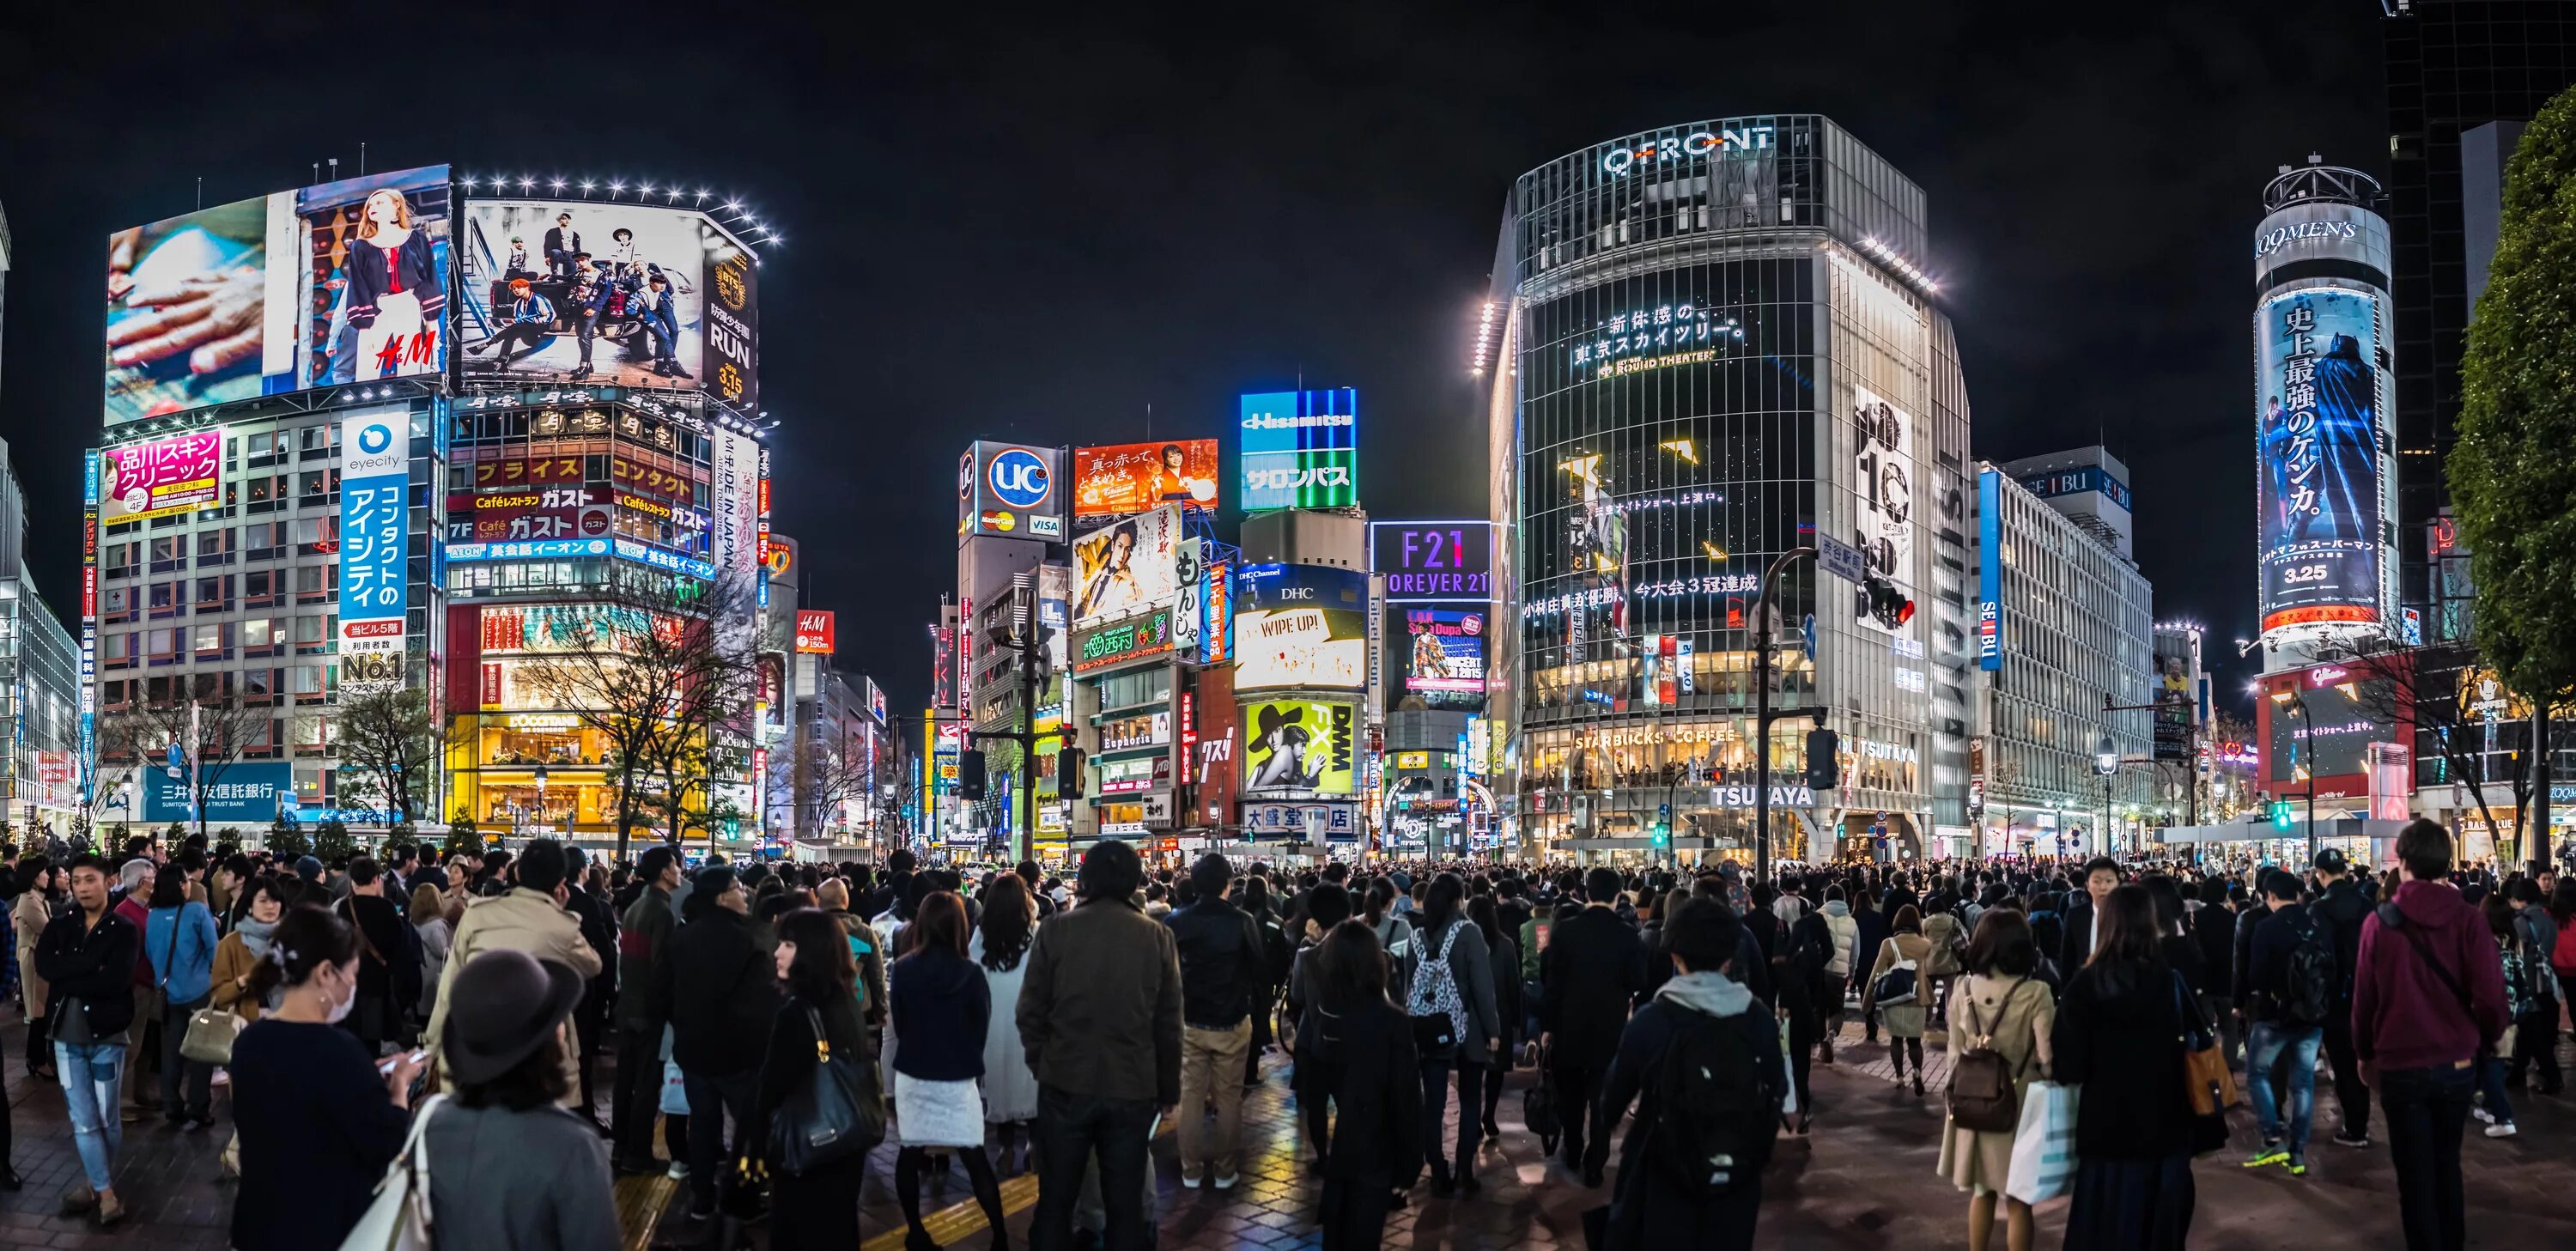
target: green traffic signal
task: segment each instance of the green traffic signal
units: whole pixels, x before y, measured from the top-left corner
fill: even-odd
[[[2271,815],[2274,826],[2279,829],[2289,829],[2292,824],[2292,806],[2289,801],[2283,800],[2273,802]]]

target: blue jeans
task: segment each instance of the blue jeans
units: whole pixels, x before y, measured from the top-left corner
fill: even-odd
[[[118,1101],[126,1047],[116,1043],[69,1044],[56,1042],[54,1048],[60,1082],[64,1089],[77,1152],[89,1185],[94,1192],[112,1189],[114,1160],[121,1145],[121,1120]]]
[[[2484,1111],[2499,1123],[2510,1124],[2514,1121],[2513,1111],[2505,1086],[2510,1061],[2502,1057],[2488,1056],[2478,1060],[2479,1074],[2477,1088]]]
[[[2256,1021],[2247,1035],[2249,1086],[2258,1124],[2267,1143],[2286,1139],[2293,1155],[2302,1154],[2310,1132],[2316,1060],[2323,1036],[2322,1027]],[[2277,1096],[2266,1076],[2287,1048],[2289,1059],[2284,1080],[2289,1104],[2286,1132]]]

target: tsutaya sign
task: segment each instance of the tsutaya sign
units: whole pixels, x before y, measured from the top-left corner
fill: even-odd
[[[1602,170],[1612,176],[1625,175],[1636,165],[1689,160],[1709,155],[1713,152],[1767,150],[1773,147],[1775,128],[1767,124],[1742,128],[1694,132],[1685,136],[1650,140],[1631,146],[1623,145],[1605,150],[1601,160]]]

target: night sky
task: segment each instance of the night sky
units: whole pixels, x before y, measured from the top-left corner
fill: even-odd
[[[1510,180],[1553,156],[1661,125],[1761,111],[1827,113],[1927,189],[1934,273],[1963,347],[1978,456],[2003,459],[2104,440],[2131,465],[2139,552],[2161,618],[2202,620],[2241,679],[2228,639],[2254,629],[2250,243],[2264,181],[2311,151],[2378,174],[2386,165],[2377,4],[2318,0],[2304,4],[1619,6],[1261,7],[1259,25],[1116,19],[1085,8],[1022,18],[988,6],[925,6],[961,22],[908,30],[862,5],[807,19],[753,5],[259,6],[24,5],[0,20],[0,198],[16,240],[0,359],[0,428],[30,499],[29,564],[56,609],[76,612],[79,452],[99,438],[99,264],[109,230],[190,210],[201,175],[208,205],[302,185],[322,157],[379,170],[448,162],[460,173],[675,180],[740,198],[785,234],[762,273],[763,403],[779,421],[775,524],[803,544],[809,605],[839,609],[842,664],[874,675],[901,708],[927,698],[926,622],[954,576],[954,460],[975,436],[1057,443],[1227,436],[1237,392],[1307,385],[1361,390],[1362,500],[1384,518],[1481,511],[1476,408],[1465,365]]]

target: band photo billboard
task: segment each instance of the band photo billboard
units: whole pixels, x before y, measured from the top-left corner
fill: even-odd
[[[1351,704],[1314,701],[1264,701],[1244,706],[1242,716],[1245,732],[1243,787],[1246,792],[1267,794],[1346,795],[1353,793],[1357,742],[1355,707]]]
[[[1359,691],[1368,687],[1368,575],[1356,570],[1310,565],[1268,564],[1245,567],[1235,578],[1234,686],[1236,690],[1327,689]]]
[[[136,419],[326,385],[443,372],[449,343],[450,195],[448,167],[434,166],[360,177],[228,203],[111,233],[105,272],[104,424],[111,426]]]
[[[726,280],[744,303],[724,356],[749,356],[756,327],[748,269],[727,264],[746,254],[741,245],[701,211],[597,201],[530,199],[466,200],[460,221],[459,336],[467,375],[516,375],[620,386],[697,386],[723,396],[717,380],[708,378],[708,286]],[[737,372],[749,373],[751,360],[734,360]]]
[[[1143,512],[1169,502],[1213,510],[1219,505],[1219,442],[1214,438],[1074,448],[1073,455],[1073,516],[1077,518],[1113,517]]]
[[[2383,314],[2378,296],[2358,290],[2311,288],[2269,298],[2258,311],[2260,551],[2263,631],[2312,625],[2377,623],[2380,617],[2381,528],[2379,443]]]
[[[1073,544],[1075,597],[1072,622],[1078,627],[1174,604],[1178,596],[1177,566],[1182,528],[1179,505],[1163,505],[1079,536]]]

